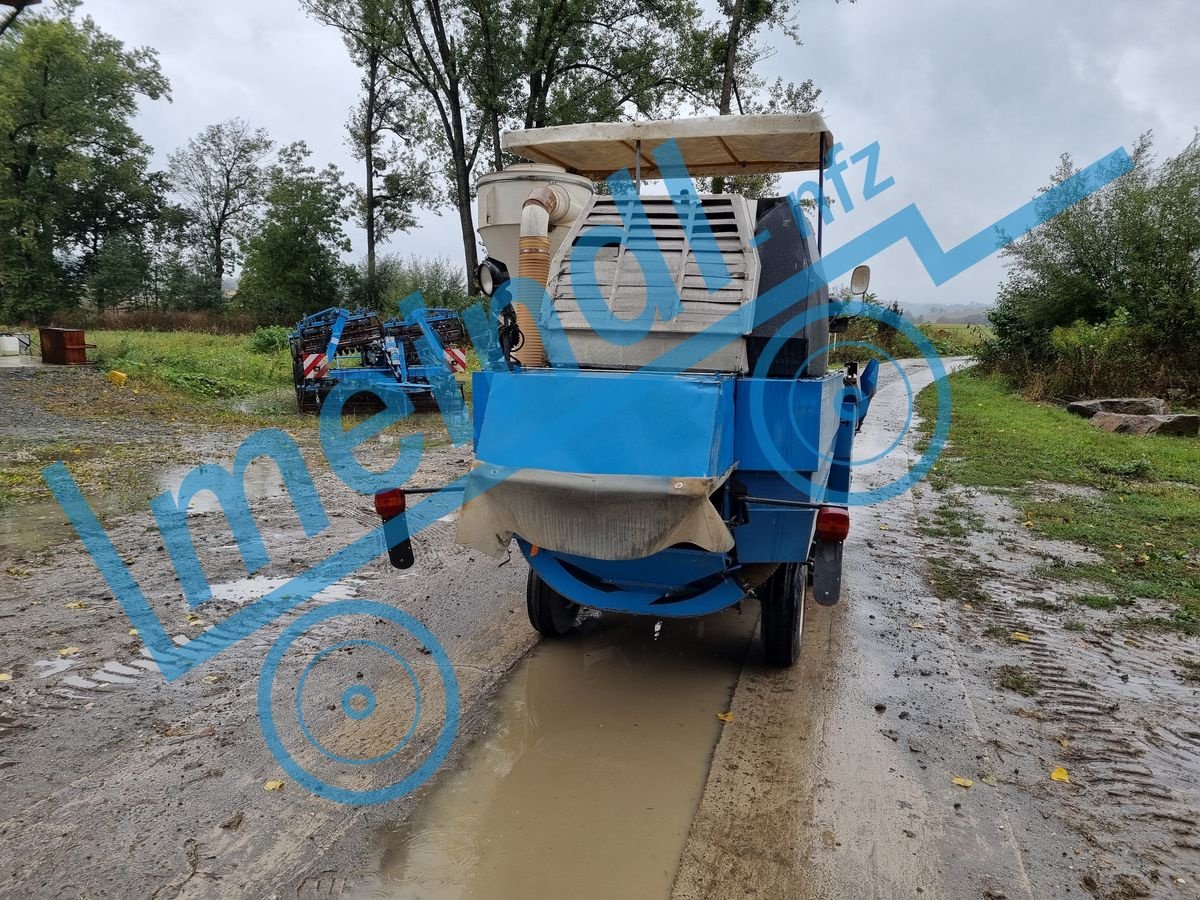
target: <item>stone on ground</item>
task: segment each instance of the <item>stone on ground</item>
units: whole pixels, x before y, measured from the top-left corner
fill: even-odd
[[[1133,415],[1108,412],[1099,412],[1091,417],[1091,423],[1103,430],[1115,433],[1139,435],[1149,435],[1156,434],[1178,436],[1197,436],[1200,432],[1200,415],[1183,414],[1167,415]]]

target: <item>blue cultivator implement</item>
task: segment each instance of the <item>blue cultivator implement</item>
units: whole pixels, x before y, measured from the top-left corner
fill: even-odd
[[[823,169],[834,140],[819,115],[786,115],[567,126],[508,133],[505,149],[530,161],[484,177],[478,185],[480,233],[490,253],[478,276],[498,312],[502,364],[474,376],[475,467],[468,479],[457,540],[502,559],[514,541],[530,565],[526,600],[531,623],[541,634],[557,638],[573,630],[581,607],[660,617],[699,616],[757,597],[766,658],[790,666],[799,653],[806,595],[827,606],[839,602],[853,441],[874,393],[877,365],[833,371],[828,362],[829,334],[845,324],[830,301],[820,266],[820,215],[815,237],[795,196],[760,199],[697,192],[689,178]],[[642,180],[663,180],[667,194],[642,195]],[[851,291],[865,294],[870,272],[859,267]],[[823,173],[812,192],[823,209]],[[608,193],[592,191],[599,179],[608,179]]]
[[[384,321],[376,313],[333,308],[303,318],[289,337],[298,409],[302,412],[317,412],[323,399],[338,385],[364,387],[364,392],[350,399],[377,406],[379,397],[368,390],[375,385],[403,391],[417,410],[445,409],[447,400],[461,402],[461,394],[453,379],[454,372],[466,370],[466,356],[460,348],[466,338],[460,317],[448,309],[416,309],[403,319]]]

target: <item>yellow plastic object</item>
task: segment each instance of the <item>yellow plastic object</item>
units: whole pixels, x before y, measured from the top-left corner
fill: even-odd
[[[108,380],[114,385],[118,387],[124,386],[128,378],[127,374],[116,370],[110,370],[107,374]]]

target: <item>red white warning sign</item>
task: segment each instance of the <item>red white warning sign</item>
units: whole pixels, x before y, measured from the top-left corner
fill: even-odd
[[[465,351],[455,348],[445,349],[445,360],[453,372],[463,372],[467,371],[467,359]]]
[[[313,378],[320,378],[325,367],[326,356],[322,353],[304,355],[302,362],[302,377],[306,379]]]

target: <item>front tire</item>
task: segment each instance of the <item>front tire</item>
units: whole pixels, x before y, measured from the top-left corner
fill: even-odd
[[[568,600],[543,581],[534,569],[530,568],[527,584],[527,609],[530,622],[537,631],[545,637],[558,638],[567,635],[574,627],[579,609],[578,605]]]
[[[761,638],[765,659],[770,666],[791,667],[799,657],[802,643],[804,600],[808,578],[804,564],[789,563],[780,566],[759,592],[761,608]]]

